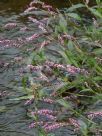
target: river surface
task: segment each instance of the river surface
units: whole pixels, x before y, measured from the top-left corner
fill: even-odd
[[[23,48],[19,48],[11,47],[10,49],[8,48],[4,50],[0,50],[0,92],[4,95],[0,96],[0,136],[19,136],[36,136],[38,135],[36,130],[34,129],[29,129],[28,126],[31,121],[32,121],[27,115],[27,111],[28,107],[24,106],[24,101],[20,102],[21,101],[13,101],[9,100],[11,99],[18,96],[22,96],[23,94],[19,89],[15,89],[11,86],[21,85],[20,84],[21,79],[19,71],[22,67],[24,67],[27,57],[27,56]],[[24,10],[28,7],[31,0],[1,0],[0,3],[0,33],[1,39],[2,41],[2,37],[6,37],[8,39],[15,40],[20,37],[24,38],[26,36],[32,35],[34,31],[35,32],[40,33],[40,31],[29,21],[24,17],[22,17],[22,14]],[[41,0],[49,4],[50,4],[55,7],[60,8],[66,7],[70,5],[71,4],[69,1],[65,0]],[[13,30],[7,31],[9,30],[2,30],[2,27],[9,22],[13,22],[18,24],[17,28]],[[59,130],[56,135],[61,136],[66,136],[75,135],[73,131],[70,128],[69,130],[65,129],[63,130]],[[22,57],[24,58],[23,62],[19,63],[18,64],[17,57]],[[25,26],[29,28],[28,32],[26,33],[20,28],[25,28]],[[79,0],[72,0],[73,3],[82,2]],[[35,15],[37,16],[38,15],[39,17],[39,13]]]

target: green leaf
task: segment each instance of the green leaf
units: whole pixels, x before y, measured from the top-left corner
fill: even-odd
[[[68,16],[78,20],[81,20],[80,16],[78,14],[74,13],[68,13]]]
[[[16,100],[14,101],[18,100],[16,101],[23,100],[34,98],[34,96],[32,95],[28,95],[30,96],[22,96],[17,98],[9,99],[10,100]]]
[[[66,108],[71,108],[71,107],[68,103],[68,102],[62,99],[59,99],[55,101]]]
[[[97,76],[92,79],[96,81],[101,81],[102,80],[102,76]]]
[[[50,133],[46,136],[56,136],[54,135],[56,134]]]
[[[102,102],[102,93],[97,93],[97,95],[93,96],[94,99],[99,101],[100,99]]]
[[[102,14],[96,9],[92,8],[90,8],[88,9],[92,12],[91,13],[100,18],[102,18]]]
[[[0,106],[0,113],[5,112],[7,110],[6,107],[7,106]]]
[[[67,55],[66,55],[64,51],[59,51],[59,52],[61,55],[65,60],[68,64],[72,64],[70,60]]]
[[[96,0],[97,5],[99,5],[101,2],[101,0]]]
[[[79,120],[80,128],[80,130],[83,136],[87,136],[88,134],[88,129],[86,123],[81,120]]]
[[[71,12],[76,10],[77,9],[85,7],[85,5],[83,4],[75,4],[77,5],[72,5],[72,7],[68,8],[68,12],[69,10]]]
[[[84,89],[79,92],[90,92],[94,93],[95,92],[91,89]]]
[[[60,27],[63,32],[67,32],[67,22],[62,14],[59,14],[59,19],[60,17],[59,23]]]
[[[71,40],[69,40],[67,46],[70,51],[76,50],[75,49],[73,43]]]
[[[93,53],[95,53],[97,55],[101,55],[102,53],[102,48],[97,48],[99,49],[94,49]]]

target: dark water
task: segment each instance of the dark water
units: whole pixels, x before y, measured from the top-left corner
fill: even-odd
[[[13,13],[17,14],[21,12],[28,7],[28,6],[31,1],[32,0],[0,0],[0,12],[2,16],[6,11],[8,13],[6,15],[10,14],[9,13],[13,14]],[[49,4],[53,6],[54,7],[60,8],[67,7],[73,4],[81,3],[84,1],[82,0],[42,0],[40,1],[47,3],[45,4]],[[88,3],[91,4],[95,3],[94,2],[94,0],[92,0]]]
[[[48,4],[50,4],[54,7],[60,8],[67,7],[73,4],[80,3],[84,2],[82,1],[84,0],[41,0],[44,2]]]
[[[18,64],[16,63],[14,58],[17,57],[21,56],[23,55],[26,60],[26,55],[24,56],[24,52],[23,49],[19,49],[12,47],[12,48],[1,51],[0,52],[0,93],[5,92],[8,94],[5,96],[0,98],[0,136],[27,136],[37,136],[37,133],[35,129],[29,129],[28,126],[31,121],[32,120],[27,117],[27,107],[24,106],[24,101],[20,102],[16,101],[10,101],[9,99],[19,96],[21,96],[24,94],[20,91],[12,88],[12,82],[14,86],[14,82],[15,80],[15,84],[20,81],[19,68],[21,68],[23,64]],[[30,35],[34,33],[34,32],[38,32],[39,34],[39,30],[35,27],[37,26],[33,26],[28,21],[27,19],[25,24],[24,19],[22,20],[21,13],[28,7],[31,0],[0,0],[0,36],[3,36],[8,38],[6,39],[17,39],[17,38],[26,36],[25,32],[21,32],[20,29],[20,28],[25,27],[25,25],[26,23],[28,28],[29,26],[30,30],[27,34]],[[60,8],[69,6],[71,3],[67,0],[41,0],[43,1],[56,7]],[[9,22],[11,22],[18,23],[19,27],[15,30],[7,31],[8,30],[2,31],[2,27]],[[73,135],[74,136],[73,132],[70,130],[65,129],[64,131],[64,135],[67,136]],[[63,136],[63,129],[62,131],[57,131],[59,132],[55,135],[62,136]],[[74,3],[81,2],[80,0],[73,0],[72,2]],[[2,65],[6,64],[9,63],[10,63],[10,67],[9,64],[8,67],[3,67]],[[25,63],[27,61],[25,60],[24,60]]]
[[[11,13],[15,12],[16,14],[23,11],[26,7],[27,9],[27,7],[30,1],[31,3],[31,0],[30,0],[1,0],[0,3],[0,12],[3,11],[4,12],[8,12],[7,15],[11,12]]]

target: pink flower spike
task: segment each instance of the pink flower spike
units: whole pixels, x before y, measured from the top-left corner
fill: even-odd
[[[34,4],[38,4],[37,3],[42,5],[44,3],[34,0],[29,4],[31,8]]]
[[[0,39],[4,39],[5,37],[4,36],[0,36]]]
[[[28,42],[33,40],[38,37],[40,36],[38,34],[34,34],[31,36],[26,38],[27,43]]]
[[[44,25],[40,25],[38,26],[43,32],[47,32],[47,31],[44,27]]]
[[[46,116],[48,118],[52,120],[55,120],[56,118],[56,116],[52,115],[56,113],[56,111],[49,110],[47,109],[42,109],[44,110],[39,110],[36,112],[31,112],[31,115],[34,116],[37,114]]]
[[[28,65],[27,68],[28,69],[32,71],[33,69],[35,71],[43,69],[42,68],[42,66],[38,66]]]
[[[49,114],[53,114],[54,112],[54,111],[46,109],[41,109],[43,110],[38,110],[37,113],[39,114],[45,114],[43,115]],[[35,115],[36,113],[37,112],[31,112],[32,115]]]
[[[29,127],[29,128],[33,128],[37,126],[38,125],[43,125],[44,122],[42,121],[38,122],[35,122],[30,124]]]
[[[32,98],[28,100],[27,100],[24,105],[30,105],[34,99]]]
[[[52,119],[50,120],[55,120],[57,118],[55,116],[47,114],[45,114],[47,118]]]
[[[75,130],[79,130],[80,129],[80,125],[78,121],[76,119],[70,118],[69,119],[70,124],[74,126],[75,128]]]
[[[9,43],[16,42],[16,40],[3,40],[1,41],[0,42],[2,44],[4,44],[7,43],[5,44]]]
[[[42,50],[42,48],[50,43],[49,41],[43,41],[41,44],[40,50],[41,48]]]
[[[54,123],[50,125],[49,124],[44,126],[43,125],[44,130],[48,132],[55,129],[65,126],[70,125],[67,123]]]
[[[54,100],[53,100],[49,98],[43,98],[43,101],[51,104],[54,103]]]
[[[43,23],[42,23],[36,19],[35,19],[32,17],[28,17],[28,19],[32,21],[32,22],[37,24],[38,25],[42,25],[43,27]]]
[[[28,13],[38,8],[34,7],[30,7],[24,11],[24,13]]]
[[[94,112],[90,112],[88,115],[88,118],[92,119],[97,116],[102,116],[102,111],[98,111]]]
[[[16,27],[18,25],[15,23],[8,23],[3,27],[6,29],[11,29]]]

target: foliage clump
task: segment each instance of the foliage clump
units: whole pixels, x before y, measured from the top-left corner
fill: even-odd
[[[40,30],[40,34],[34,34],[30,37],[26,37],[25,40],[26,44],[33,44],[34,47],[27,49],[28,53],[30,56],[27,63],[27,80],[29,80],[29,86],[27,86],[27,81],[23,78],[22,82],[27,96],[17,98],[16,100],[28,99],[24,105],[33,105],[34,108],[28,109],[28,116],[34,120],[29,126],[30,128],[35,127],[38,129],[40,134],[47,135],[51,131],[60,127],[66,127],[73,126],[73,130],[79,135],[90,136],[94,134],[97,135],[102,135],[102,122],[99,127],[95,119],[102,115],[102,111],[98,109],[95,112],[91,107],[95,107],[97,104],[102,102],[102,90],[101,86],[102,74],[102,65],[101,67],[102,59],[102,22],[102,10],[100,6],[102,4],[100,0],[96,0],[96,5],[92,7],[89,6],[87,1],[83,4],[74,5],[63,12],[56,9],[39,1],[34,1],[30,3],[30,7],[23,14],[29,16],[29,20],[33,22]],[[90,16],[89,20],[92,23],[88,24],[86,20],[84,23],[85,18],[80,14],[78,9],[86,9]],[[41,16],[36,20],[33,16],[35,11],[39,9],[43,12],[47,14],[45,18]],[[38,40],[38,44],[33,43],[36,38]],[[21,39],[18,44],[23,46]],[[44,108],[47,103],[49,108]],[[39,104],[43,103],[42,108]],[[9,47],[11,41],[10,40],[8,45]],[[1,41],[5,43],[9,41]],[[6,25],[6,27],[10,25]]]

